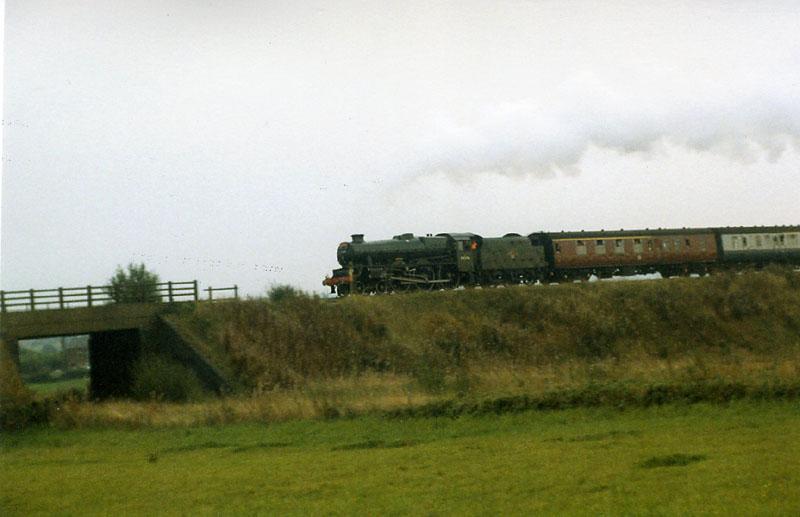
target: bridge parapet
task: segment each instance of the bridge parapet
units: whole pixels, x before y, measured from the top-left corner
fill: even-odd
[[[1,329],[4,337],[14,339],[32,339],[56,336],[76,335],[147,327],[163,307],[161,303],[134,303],[132,304],[109,304],[101,306],[71,308],[62,310],[32,311],[15,311],[4,314]]]
[[[11,291],[0,291],[0,312],[4,313],[14,311],[33,311],[45,309],[63,309],[83,307],[91,307],[113,303],[117,302],[112,285],[98,286],[88,285],[80,287],[61,287],[53,289],[35,289]],[[201,301],[197,280],[180,282],[164,282],[156,284],[155,289],[148,294],[147,299],[141,302],[164,302]],[[214,300],[214,293],[224,292],[229,297],[238,298],[238,285],[233,287],[217,288],[209,287],[203,290],[207,295],[207,300]],[[220,299],[218,294],[216,299]]]

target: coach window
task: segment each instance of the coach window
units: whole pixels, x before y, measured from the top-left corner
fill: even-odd
[[[615,242],[615,253],[618,254],[624,254],[624,241],[621,239],[616,239]]]
[[[579,255],[585,255],[587,254],[587,250],[585,241],[581,240],[577,240],[579,241],[576,241],[576,254]]]
[[[761,235],[757,235],[755,239],[757,249],[762,247],[762,239]]]
[[[742,239],[742,248],[746,248],[745,249],[749,246],[748,245],[747,237],[743,236]]]
[[[680,249],[680,241],[679,239],[675,239],[674,242],[674,249],[677,251],[681,250]]]
[[[597,240],[595,249],[597,254],[604,255],[605,255],[606,252],[604,240]]]
[[[556,243],[555,246],[555,250],[557,254],[560,254],[561,252],[561,245],[560,243]]]
[[[691,242],[689,238],[686,238],[685,241],[685,246],[688,247],[686,248],[691,247]]]
[[[707,246],[706,239],[705,237],[701,237],[699,240],[700,247],[701,251],[705,251],[707,250]]]
[[[641,239],[634,239],[634,252],[637,253],[642,253],[643,249]]]
[[[669,250],[669,240],[665,239],[666,240],[662,240],[661,246],[663,250]]]

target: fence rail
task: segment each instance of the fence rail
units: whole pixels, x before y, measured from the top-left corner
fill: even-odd
[[[164,282],[156,284],[155,288],[139,295],[134,292],[119,291],[108,285],[103,286],[63,287],[52,289],[35,289],[11,291],[0,291],[0,311],[58,309],[95,306],[118,302],[134,303],[139,302],[161,302],[202,301],[197,280],[180,282]],[[207,301],[218,301],[222,299],[238,298],[238,285],[230,287],[216,288],[210,287],[203,289],[207,294]],[[226,293],[221,296],[215,297],[215,293]],[[233,292],[232,296],[227,294]]]

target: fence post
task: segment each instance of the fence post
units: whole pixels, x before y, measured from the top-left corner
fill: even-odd
[[[238,286],[236,285],[233,286],[234,294],[234,299],[238,299]]]
[[[6,313],[5,298],[5,291],[0,291],[0,311],[4,313],[5,311]]]
[[[91,285],[87,285],[87,298],[88,306],[91,307],[92,307],[92,301],[93,303],[92,296],[92,289]]]
[[[211,301],[213,300],[213,289],[210,285],[207,289],[208,293],[208,300]]]
[[[199,296],[198,295],[198,283],[196,279],[193,282],[193,290],[194,300],[197,301],[198,301]]]
[[[64,307],[63,288],[61,287],[58,288],[59,298],[59,305],[60,309],[63,309]]]
[[[168,281],[168,299],[170,303],[173,302],[173,289],[172,282],[170,281]]]
[[[31,307],[31,311],[35,310],[35,298],[34,289],[30,289],[29,292],[30,303]]]

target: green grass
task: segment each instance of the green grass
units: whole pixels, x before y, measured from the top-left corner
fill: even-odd
[[[794,514],[800,505],[800,407],[794,402],[738,402],[727,405],[674,405],[622,411],[609,408],[581,409],[445,418],[391,419],[376,417],[328,421],[296,421],[277,424],[134,430],[97,429],[64,431],[41,429],[4,435],[0,457],[0,513],[127,514],[177,513],[362,514],[408,513],[419,514],[526,514],[532,512],[580,514],[682,514],[691,513]]]
[[[46,395],[53,394],[59,392],[74,390],[84,391],[88,390],[89,380],[88,376],[83,378],[69,379],[50,382],[36,383],[27,383],[26,386],[37,394]]]

